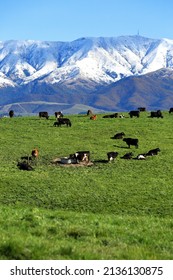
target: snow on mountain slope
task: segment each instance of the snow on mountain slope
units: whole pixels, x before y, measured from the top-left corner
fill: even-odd
[[[81,38],[71,42],[61,42],[23,41],[10,41],[0,42],[0,87],[3,87],[7,84],[22,86],[34,81],[39,81],[39,83],[56,84],[56,83],[65,84],[71,81],[82,80],[86,81],[89,80],[99,84],[110,84],[128,76],[145,74],[163,68],[173,68],[173,40],[165,39],[156,40],[138,36],[119,36],[121,37],[99,38]]]

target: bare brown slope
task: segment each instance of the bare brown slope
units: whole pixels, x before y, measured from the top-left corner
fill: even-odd
[[[100,90],[97,94],[97,98],[95,101],[94,106],[101,108],[110,108],[110,110],[114,110],[121,111],[133,109],[142,106],[147,107],[149,110],[159,108],[164,109],[168,109],[173,103],[173,70],[169,69],[162,69],[145,75],[139,76],[132,76],[121,80],[107,87],[104,91]]]

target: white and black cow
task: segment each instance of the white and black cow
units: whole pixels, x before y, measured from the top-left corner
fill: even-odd
[[[108,161],[108,162],[112,161],[118,156],[118,152],[109,152],[107,153]]]

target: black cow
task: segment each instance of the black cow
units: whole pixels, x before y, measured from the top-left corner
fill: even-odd
[[[48,119],[49,117],[48,112],[39,112],[39,117],[41,118],[42,117]]]
[[[137,109],[141,112],[147,111],[146,110],[146,108],[144,107],[140,107]]]
[[[118,152],[109,152],[107,153],[108,161],[112,161],[118,156]]]
[[[93,112],[90,110],[87,111],[87,116],[92,115],[93,115]]]
[[[111,138],[114,139],[122,139],[125,135],[125,133],[123,132],[121,132],[116,134]]]
[[[133,110],[135,111],[130,111],[129,114],[131,118],[134,116],[138,117],[138,119],[140,115],[140,111],[138,110]]]
[[[54,122],[54,126],[58,126],[58,127],[62,125],[66,125],[67,127],[70,126],[71,128],[72,124],[71,121],[67,118],[58,118],[56,122]]]
[[[31,171],[34,170],[32,166],[31,165],[30,166],[28,162],[24,161],[22,162],[18,162],[17,167],[21,170]]]
[[[160,152],[160,148],[156,148],[154,149],[153,149],[147,152],[146,155],[147,156],[151,156],[159,154],[157,153]]]
[[[59,112],[55,112],[55,118],[60,118],[64,116],[62,113],[63,112],[57,111]]]
[[[14,112],[15,111],[11,110],[9,112],[9,116],[11,119],[14,115]]]
[[[73,159],[77,160],[76,161],[76,163],[83,162],[89,162],[90,160],[90,151],[79,151],[73,154],[70,154],[70,158]]]
[[[133,153],[131,151],[130,153],[126,153],[125,155],[120,158],[124,159],[131,159],[133,155]]]
[[[173,108],[172,106],[169,110],[169,114],[173,112]]]
[[[131,145],[136,147],[137,149],[138,147],[138,141],[139,143],[138,139],[130,138],[124,138],[123,141],[126,142],[127,146],[128,144],[129,149]]]
[[[159,110],[155,111],[152,111],[150,115],[151,118],[157,117],[158,118],[163,118],[162,112]]]
[[[118,117],[118,113],[116,113],[112,114],[103,116],[103,118],[117,118]]]

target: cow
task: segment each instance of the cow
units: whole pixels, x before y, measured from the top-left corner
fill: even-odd
[[[126,143],[130,149],[130,146],[136,146],[134,147],[138,148],[138,141],[139,143],[138,139],[130,138],[124,138],[123,141],[126,142]]]
[[[36,148],[32,150],[31,153],[32,157],[34,158],[38,158],[39,153],[38,148],[37,150]]]
[[[92,111],[90,110],[87,111],[87,116],[92,115],[93,115]]]
[[[97,119],[97,115],[92,115],[90,118],[90,120],[96,120]]]
[[[124,159],[131,159],[133,155],[133,153],[131,151],[130,153],[126,153],[125,155],[120,158]]]
[[[118,152],[109,152],[107,153],[108,161],[108,162],[113,161],[114,161],[114,159],[118,156]]]
[[[133,118],[131,117],[136,116],[138,119],[140,115],[140,111],[138,110],[133,110],[129,112],[130,118]]]
[[[9,112],[9,116],[11,119],[14,115],[14,112],[15,111],[11,110]]]
[[[103,118],[117,118],[118,117],[118,113],[113,113],[115,114],[105,115],[104,114]]]
[[[172,106],[169,110],[169,114],[173,112],[173,108]]]
[[[123,132],[121,132],[116,134],[111,138],[114,139],[122,139],[125,135],[125,133]]]
[[[147,157],[143,154],[138,154],[140,155],[137,155],[136,159],[139,160],[145,160],[146,158]]]
[[[32,166],[31,165],[30,166],[28,162],[24,161],[22,162],[18,162],[17,167],[21,170],[31,171],[34,170]]]
[[[162,112],[159,110],[155,111],[152,111],[150,114],[151,119],[152,118],[156,117],[159,118],[163,118]]]
[[[58,112],[53,113],[55,114],[55,117],[56,119],[64,116],[62,113],[63,112],[58,111]]]
[[[146,110],[146,108],[144,107],[140,107],[137,109],[141,112],[147,111]]]
[[[48,112],[39,112],[39,117],[41,118],[42,117],[48,119],[49,117]]]
[[[31,151],[31,156],[22,156],[21,159],[23,160],[27,160],[27,162],[31,161],[38,158],[39,153],[38,148],[37,150],[36,148]]]
[[[156,149],[149,150],[146,154],[146,156],[153,156],[159,154],[157,153],[161,151],[160,148],[154,148]]]
[[[72,124],[71,121],[67,118],[58,118],[56,122],[55,121],[53,126],[58,126],[58,127],[62,125],[66,125],[67,127],[70,126],[71,128]]]
[[[90,151],[78,151],[73,154],[70,154],[70,158],[73,159],[77,160],[76,161],[76,163],[85,162],[89,162],[90,160]]]

